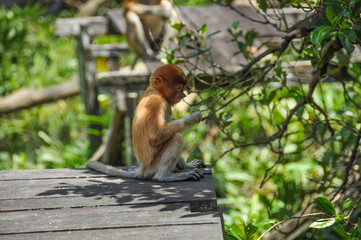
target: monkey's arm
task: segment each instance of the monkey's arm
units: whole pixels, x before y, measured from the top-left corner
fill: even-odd
[[[185,117],[181,119],[175,120],[169,123],[167,123],[167,126],[175,132],[181,132],[195,124],[200,122],[202,117],[201,112],[197,110],[197,111],[192,112],[190,115]]]
[[[140,106],[138,105],[139,110],[143,110],[139,112],[140,122],[144,122],[147,123],[145,128],[146,130],[146,135],[148,136],[149,146],[153,147],[157,146],[165,142],[169,139],[175,135],[175,131],[169,127],[166,123],[165,117],[167,112],[166,107],[167,105],[164,99],[158,95],[156,96],[152,96],[144,99]]]

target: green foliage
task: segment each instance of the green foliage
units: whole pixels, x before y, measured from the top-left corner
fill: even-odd
[[[230,42],[236,43],[238,48],[234,55],[243,55],[249,65],[241,66],[238,72],[228,72],[225,66],[213,67],[213,71],[220,74],[210,80],[199,76],[200,80],[209,84],[194,105],[202,110],[208,122],[196,129],[202,141],[198,146],[205,161],[212,164],[219,205],[223,208],[226,230],[228,239],[252,239],[259,236],[276,222],[286,220],[315,201],[330,215],[318,221],[312,226],[322,230],[305,232],[299,239],[338,239],[335,235],[343,238],[357,236],[350,226],[356,227],[358,211],[349,212],[349,217],[354,223],[347,222],[343,214],[325,198],[313,199],[316,193],[321,195],[342,186],[344,179],[358,171],[345,172],[345,166],[352,164],[356,170],[360,165],[359,151],[352,153],[351,149],[357,147],[360,135],[361,103],[361,72],[359,64],[349,62],[355,44],[360,44],[359,32],[360,6],[359,1],[312,1],[296,0],[283,2],[281,8],[289,6],[306,9],[317,9],[324,11],[325,17],[309,23],[304,36],[284,48],[279,48],[256,61],[255,58],[277,46],[273,43],[263,43],[259,47],[267,47],[255,55],[251,50],[258,35],[257,31],[244,31],[240,20],[234,20],[229,28],[220,30],[223,34],[228,33]],[[199,72],[205,66],[219,66],[213,61],[212,48],[207,37],[208,26],[200,24],[200,29],[193,30],[181,25],[174,26],[179,32],[179,36],[173,41],[179,46],[169,51],[168,57],[174,63],[186,62]],[[289,83],[290,71],[284,66],[290,62],[299,60],[311,62],[312,79],[310,84]],[[320,80],[337,73],[342,73],[333,83],[325,83]],[[267,1],[257,1],[259,7],[267,20]],[[343,68],[353,77],[355,81],[342,81]],[[245,225],[252,224],[256,230],[249,237]],[[346,201],[344,209],[348,210],[352,206],[360,210],[359,206]],[[185,134],[186,142],[194,142],[194,134]],[[239,220],[258,213],[249,221]],[[197,88],[196,79],[190,79]]]
[[[61,82],[71,76],[76,68],[76,59],[60,58],[67,55],[73,56],[74,46],[69,47],[70,40],[62,39],[58,39],[54,42],[52,37],[53,31],[53,17],[42,17],[41,15],[44,11],[35,6],[27,7],[23,10],[15,6],[11,9],[6,11],[3,5],[0,9],[0,61],[3,67],[0,70],[0,96],[4,96],[21,87],[46,86]],[[55,64],[59,64],[60,68]],[[41,73],[42,77],[38,77]]]
[[[323,40],[331,38],[337,36],[341,42],[346,51],[350,53],[353,52],[355,48],[352,44],[359,44],[361,47],[361,18],[360,20],[361,6],[360,1],[349,0],[345,1],[333,0],[323,1],[323,8],[326,18],[320,19],[316,22],[311,24],[309,27],[317,27],[312,36],[312,42],[316,45],[320,44]]]
[[[350,216],[353,210],[359,205],[359,200],[356,204],[353,200],[347,199],[343,203],[340,209],[340,213],[336,213],[335,206],[326,198],[321,196],[317,198],[318,205],[322,210],[331,215],[331,218],[323,218],[319,219],[310,225],[311,228],[322,229],[331,227],[336,232],[338,236],[345,240],[356,240],[360,239],[361,235],[361,218],[350,219]],[[352,220],[355,220],[355,223],[352,223]]]
[[[227,240],[250,240],[254,239],[254,235],[257,231],[257,227],[253,225],[253,223],[255,216],[252,216],[251,220],[247,222],[243,221],[238,224],[234,223],[230,226],[229,225],[225,225],[225,230],[227,234],[225,238]]]
[[[78,167],[84,164],[90,154],[85,125],[79,117],[85,112],[80,97],[72,99],[64,100],[7,115],[0,116],[0,169],[37,168],[68,167]],[[34,89],[48,86],[68,80],[72,75],[77,74],[77,61],[75,55],[75,45],[73,40],[67,39],[54,39],[53,34],[54,18],[50,16],[40,16],[45,12],[36,5],[22,9],[15,6],[9,10],[0,7],[0,59],[2,67],[0,69],[0,96],[5,96],[23,87]]]

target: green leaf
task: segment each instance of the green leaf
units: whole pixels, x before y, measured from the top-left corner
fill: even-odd
[[[243,232],[243,229],[242,229],[234,223],[233,223],[229,229],[229,230],[231,234],[231,236],[233,236],[237,239],[244,239],[246,237]]]
[[[353,52],[353,51],[355,48],[348,37],[344,34],[346,33],[341,32],[339,35],[339,38],[343,46],[346,50],[349,53]]]
[[[54,144],[53,140],[50,138],[48,134],[43,131],[39,130],[41,131],[38,131],[38,136],[46,143],[50,145]]]
[[[255,226],[251,223],[249,223],[245,228],[245,232],[247,237],[250,238],[257,232],[258,228],[258,227]]]
[[[353,201],[349,199],[347,199],[343,204],[342,208],[342,212],[348,208],[355,204],[354,201]]]
[[[358,218],[357,230],[360,235],[361,233],[361,218]]]
[[[219,29],[218,31],[216,31],[208,35],[207,36],[205,39],[206,40],[210,39],[211,37],[221,32]]]
[[[342,225],[339,224],[333,228],[339,236],[346,240],[349,239],[349,236]]]
[[[326,11],[326,16],[329,22],[332,22],[333,20],[333,12],[331,7],[329,6],[327,6]]]
[[[232,25],[234,29],[237,29],[240,25],[240,21],[238,20],[236,20],[232,22]]]
[[[227,113],[224,119],[224,121],[228,121],[233,115],[231,113]]]
[[[354,7],[352,11],[352,16],[354,19],[358,19],[360,18],[361,10],[361,1],[358,1]]]
[[[314,21],[313,21],[306,27],[309,29],[316,28],[324,25],[329,26],[331,27],[332,25],[330,21],[328,19],[324,18],[319,18],[321,19],[318,19]]]
[[[260,9],[262,9],[265,13],[268,7],[267,1],[265,0],[257,0],[257,2],[259,5]]]
[[[346,35],[348,39],[350,39],[351,42],[356,42],[357,37],[354,30],[352,29],[343,29],[342,32]]]
[[[189,156],[190,157],[188,157],[186,162],[189,162],[195,159],[200,159],[202,158],[202,154],[199,148],[197,146],[193,151]]]
[[[331,214],[332,216],[336,216],[336,212],[334,207],[330,201],[325,197],[321,196],[320,195],[317,199],[317,204],[318,202],[319,207],[327,213]]]
[[[198,32],[201,37],[205,32],[206,34],[206,32],[208,29],[208,25],[207,24],[203,24],[202,26],[198,31]]]
[[[279,90],[280,89],[275,89],[277,90],[273,90],[269,95],[267,101],[269,103],[273,100]]]
[[[324,25],[315,29],[312,36],[312,42],[316,45],[320,44],[324,39],[325,35],[331,30],[331,27],[329,26]]]
[[[326,228],[332,226],[335,222],[335,218],[328,218],[324,219],[320,219],[314,222],[310,225],[310,228],[321,229]]]
[[[325,0],[327,1],[323,1],[323,8],[326,9],[328,8],[326,7],[331,7],[332,10],[335,16],[340,14],[341,13],[343,9],[342,5],[341,5],[339,0]]]
[[[184,25],[185,24],[179,23],[173,23],[175,24],[171,24],[171,27],[175,29],[179,32],[183,29]]]

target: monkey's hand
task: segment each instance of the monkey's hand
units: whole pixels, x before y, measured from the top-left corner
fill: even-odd
[[[206,165],[201,160],[195,159],[197,160],[193,160],[187,164],[188,168],[206,168]]]
[[[190,115],[189,118],[190,116],[192,124],[199,123],[201,121],[202,117],[202,115],[200,111],[198,110],[193,110]]]

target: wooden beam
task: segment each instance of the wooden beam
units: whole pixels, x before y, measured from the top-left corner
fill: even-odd
[[[109,21],[107,18],[103,17],[81,17],[77,18],[58,18],[55,23],[55,30],[54,35],[57,37],[75,37],[79,35],[80,33],[81,26],[87,26],[88,28],[88,34],[91,36],[105,35],[108,34],[109,26]]]

